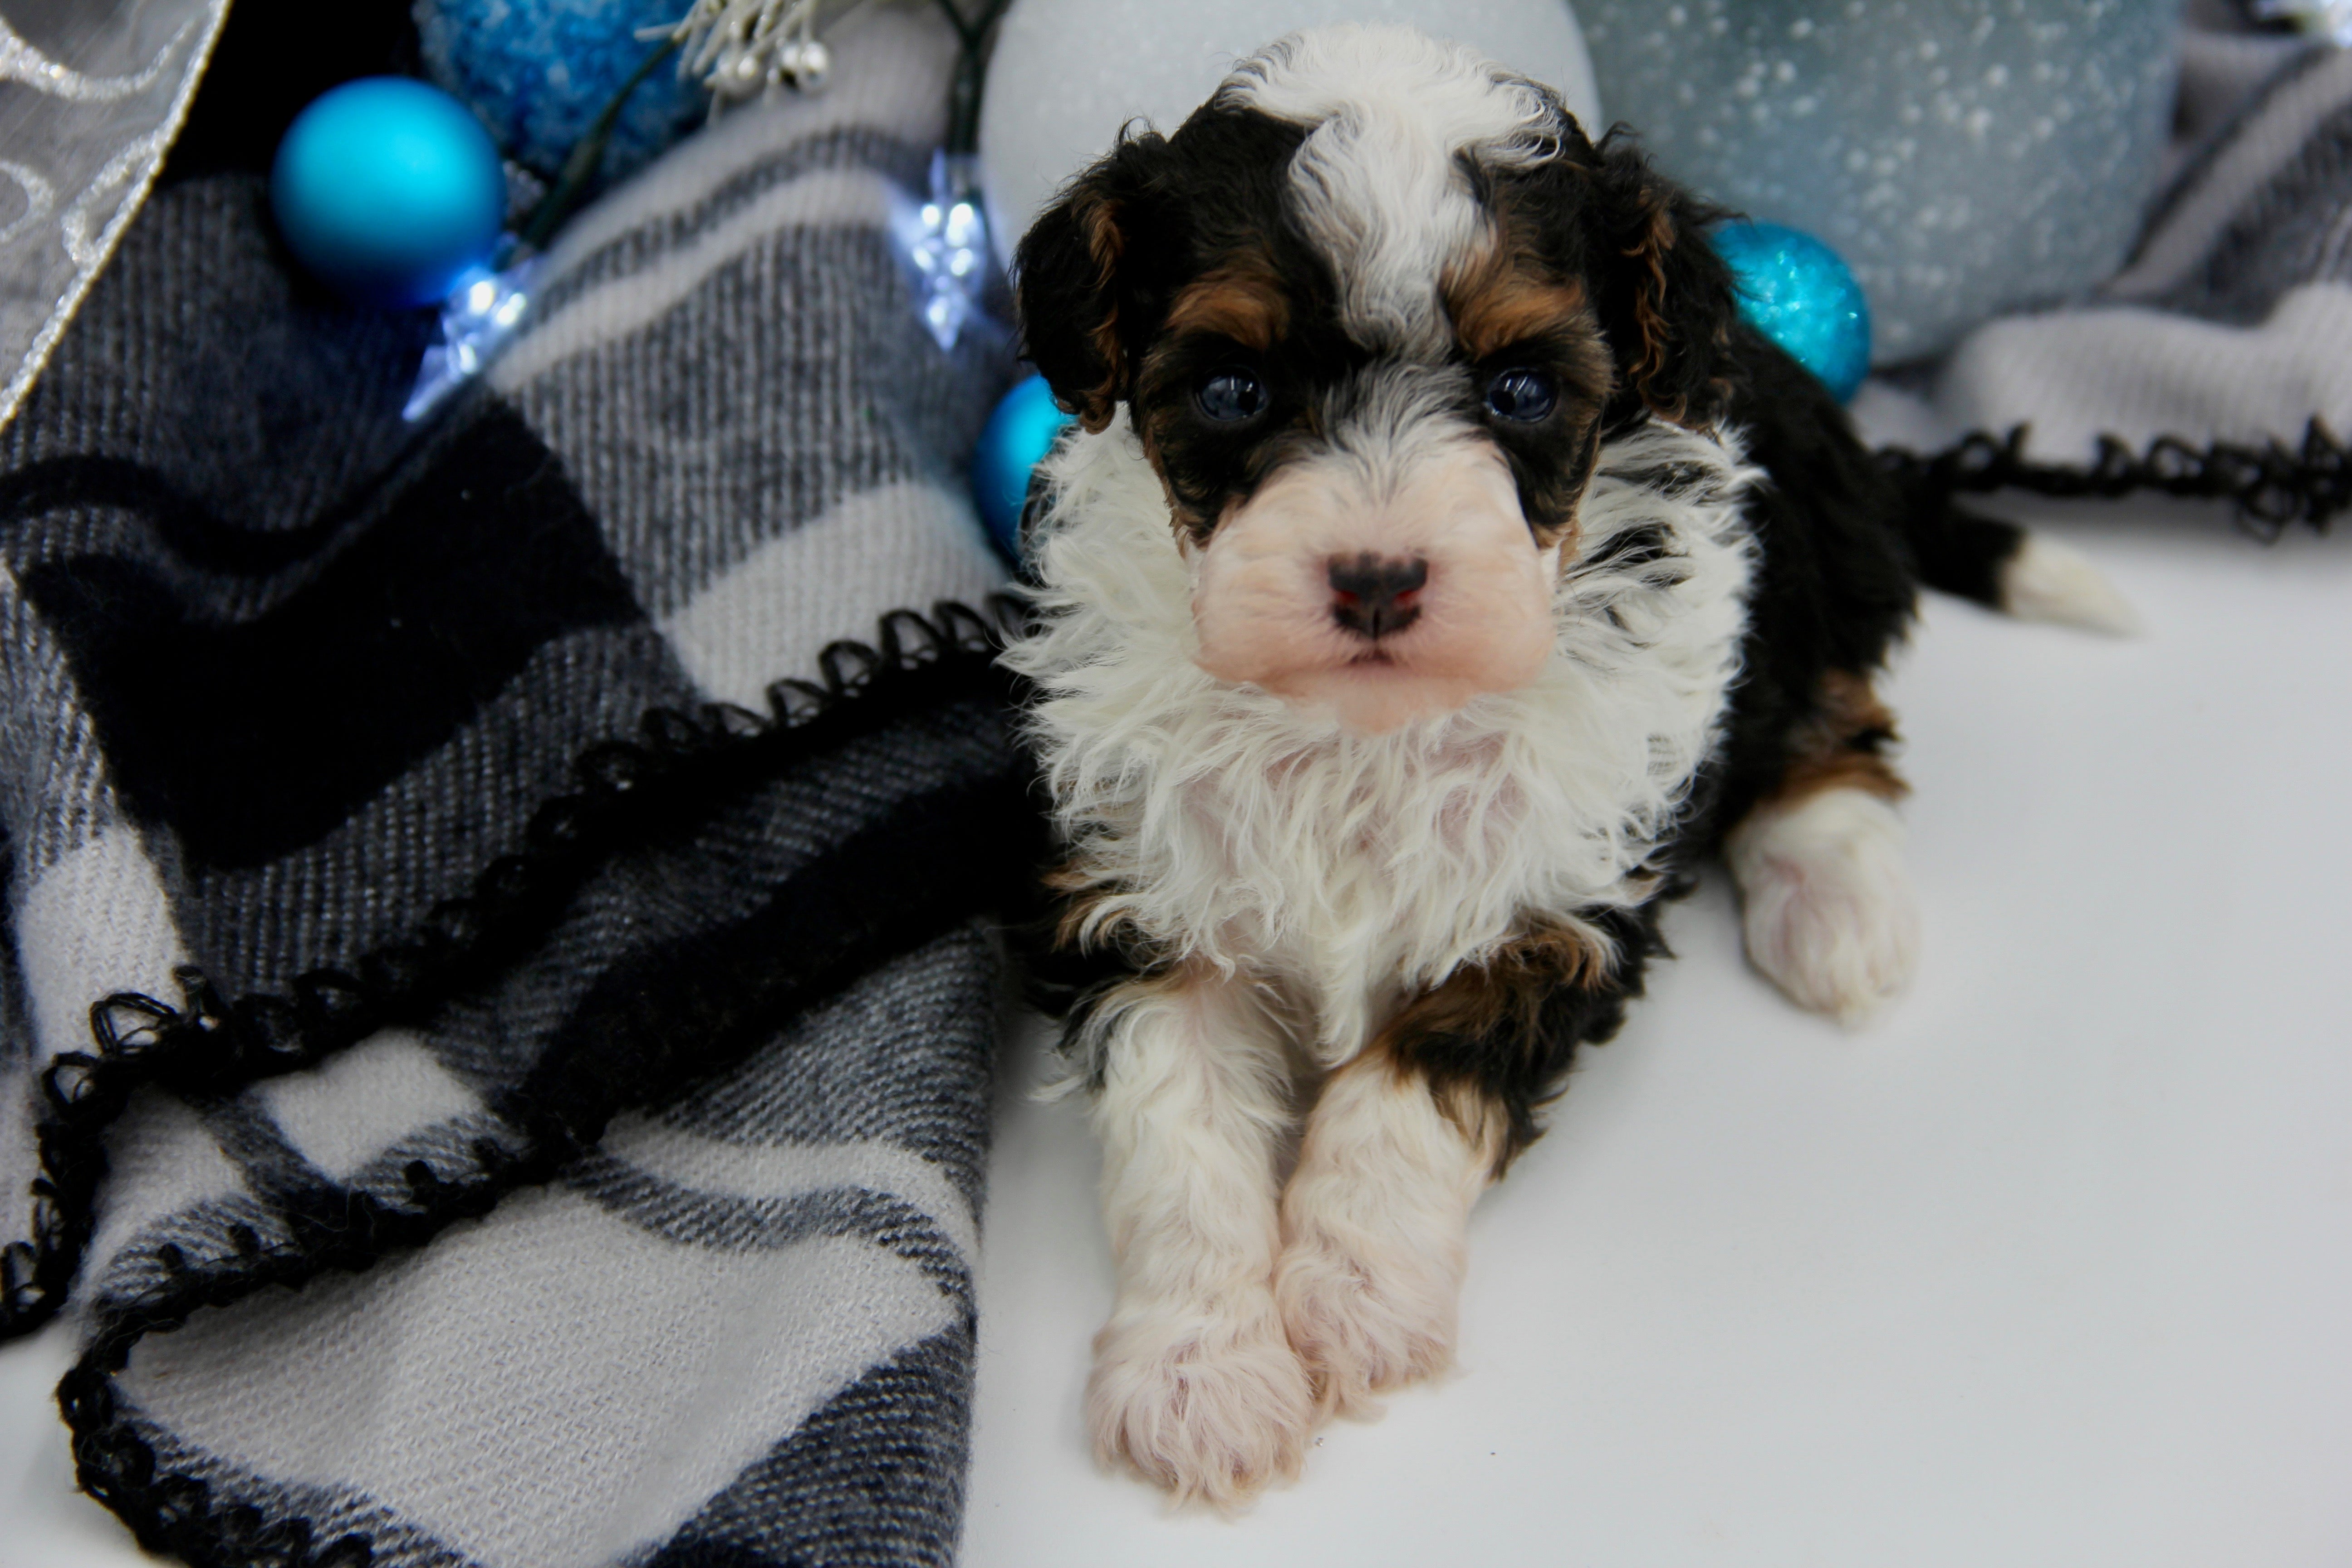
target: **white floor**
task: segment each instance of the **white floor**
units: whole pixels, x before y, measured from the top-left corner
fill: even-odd
[[[1589,1056],[1543,1141],[1476,1213],[1459,1377],[1395,1400],[1382,1423],[1333,1426],[1300,1481],[1238,1521],[1167,1512],[1149,1489],[1093,1469],[1078,1420],[1088,1340],[1108,1304],[1108,1258],[1092,1210],[1093,1160],[1076,1108],[1003,1100],[983,1257],[982,1368],[965,1568],[1530,1563],[1624,1568],[2339,1568],[2352,1562],[2352,535],[2254,545],[2204,510],[2071,510],[2052,531],[2097,555],[2150,626],[2127,643],[2019,625],[1939,600],[1889,688],[1908,738],[1913,860],[1927,914],[1927,961],[1913,994],[1860,1035],[1798,1014],[1741,966],[1730,900],[1718,882],[1669,921],[1677,951],[1621,1038]]]
[[[1093,1158],[1075,1108],[1026,1101],[1038,1042],[1015,1047],[1002,1102],[982,1273],[982,1343],[966,1568],[1399,1565],[1506,1562],[1614,1568],[2336,1568],[2352,1562],[2352,531],[2262,548],[2205,510],[2137,506],[2027,512],[2100,559],[2150,626],[2127,643],[2013,624],[1938,600],[1888,689],[1908,734],[1914,864],[1927,917],[1927,958],[1914,994],[1860,1035],[1797,1014],[1740,965],[1729,900],[1717,884],[1671,918],[1677,950],[1620,1040],[1590,1055],[1544,1141],[1477,1213],[1460,1376],[1396,1400],[1385,1422],[1332,1427],[1301,1481],[1237,1521],[1167,1512],[1150,1490],[1092,1468],[1077,1417],[1088,1341],[1108,1301],[1108,1258],[1092,1210]],[[101,1568],[142,1562],[108,1515],[77,1495],[47,1392],[67,1355],[54,1334],[0,1354],[0,1564]]]

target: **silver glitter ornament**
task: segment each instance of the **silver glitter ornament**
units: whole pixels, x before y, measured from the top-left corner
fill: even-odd
[[[1936,353],[1987,316],[2079,294],[2115,270],[2134,237],[2158,168],[2171,108],[2179,0],[1582,0],[1577,7],[1603,96],[1671,174],[1752,218],[1800,227],[1829,243],[1849,264],[1866,292],[1875,330],[1874,363],[1896,363]]]

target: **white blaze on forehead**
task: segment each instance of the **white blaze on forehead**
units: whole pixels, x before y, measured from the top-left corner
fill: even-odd
[[[1349,24],[1297,33],[1237,66],[1215,100],[1311,128],[1291,164],[1293,216],[1330,260],[1341,287],[1343,321],[1354,334],[1377,346],[1434,348],[1443,341],[1439,283],[1449,264],[1465,256],[1482,237],[1485,222],[1460,165],[1465,151],[1488,164],[1526,164],[1549,155],[1559,144],[1555,112],[1544,91],[1467,49],[1403,27]]]

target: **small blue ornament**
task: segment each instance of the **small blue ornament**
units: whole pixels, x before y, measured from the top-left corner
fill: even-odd
[[[505,177],[497,150],[486,131],[464,105],[435,87],[407,78],[380,77],[348,82],[318,98],[296,118],[281,142],[271,174],[271,203],[281,234],[302,264],[338,291],[360,303],[395,308],[434,303],[446,297],[463,276],[492,259],[507,207]]]
[[[972,461],[972,483],[979,510],[993,538],[1009,557],[1019,558],[1018,533],[1032,472],[1074,418],[1057,408],[1044,376],[1033,374],[1013,386],[1000,402],[982,433]]]
[[[1863,289],[1845,263],[1829,246],[1801,231],[1770,223],[1732,223],[1713,231],[1714,245],[1737,277],[1742,314],[1749,322],[1822,381],[1841,403],[1850,400],[1868,373],[1872,341],[1870,312]]]

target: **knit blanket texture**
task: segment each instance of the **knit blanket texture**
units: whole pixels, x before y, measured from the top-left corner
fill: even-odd
[[[534,324],[481,384],[420,435],[399,416],[431,322],[341,307],[290,273],[271,238],[260,180],[223,174],[162,186],[136,218],[0,447],[0,1331],[24,1332],[72,1301],[84,1351],[59,1392],[82,1483],[154,1550],[202,1563],[554,1568],[610,1564],[944,1563],[958,1538],[974,1342],[972,1287],[999,971],[986,915],[1034,852],[985,605],[1001,581],[960,470],[1010,367],[1000,342],[940,352],[924,332],[885,230],[940,136],[951,39],[920,11],[876,8],[851,24],[827,94],[731,115],[575,221],[551,258]]]

